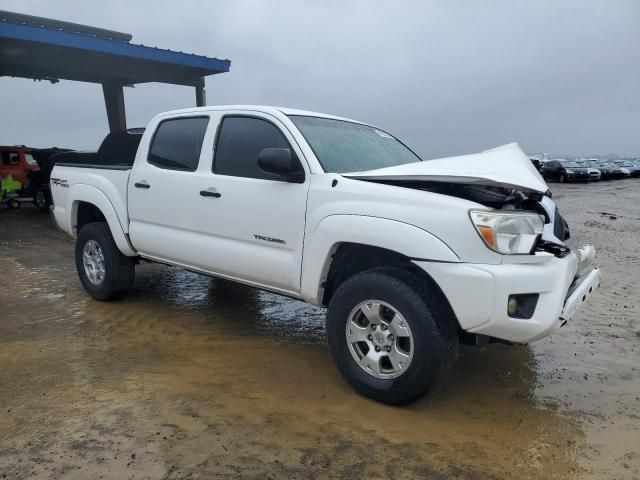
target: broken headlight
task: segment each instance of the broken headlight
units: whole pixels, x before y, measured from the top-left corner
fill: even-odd
[[[488,247],[501,254],[531,254],[538,238],[543,233],[544,220],[538,213],[530,212],[508,212],[510,213],[492,211],[470,210],[470,217],[477,231]]]

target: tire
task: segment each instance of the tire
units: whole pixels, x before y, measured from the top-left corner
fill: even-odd
[[[45,192],[41,187],[37,187],[33,194],[33,202],[36,207],[42,212],[48,212],[50,203]]]
[[[410,403],[421,397],[438,384],[454,363],[458,353],[458,341],[455,319],[442,293],[427,280],[402,268],[392,267],[365,271],[352,276],[339,287],[329,303],[327,317],[327,333],[330,350],[335,363],[343,378],[359,393],[374,400],[388,404],[399,405]],[[354,343],[346,339],[353,325],[353,316],[363,302],[367,309],[375,303],[367,304],[370,299],[386,304],[379,311],[390,315],[389,306],[395,311],[395,321],[401,317],[412,338],[393,338],[397,342],[404,341],[412,350],[395,345],[378,347],[395,353],[397,348],[405,352],[410,351],[408,366],[386,374],[381,373],[387,366],[393,368],[390,352],[386,363],[382,358],[378,363],[379,373],[373,373],[362,366],[369,356],[369,352],[373,355],[385,355],[384,351],[378,353],[368,350],[378,338],[369,336],[368,341]],[[368,323],[361,332],[361,324],[356,329],[359,335],[374,326]],[[367,353],[358,363],[356,359],[368,343]],[[384,333],[392,331],[394,320],[390,321]],[[378,328],[370,333],[383,332],[382,321]]]
[[[10,209],[20,209],[21,207],[21,203],[17,200],[12,198],[8,200],[7,204]]]
[[[75,256],[77,272],[84,288],[90,296],[97,300],[110,300],[117,297],[120,292],[129,288],[133,285],[135,269],[135,264],[133,259],[122,254],[115,243],[108,226],[105,222],[85,224],[80,231],[75,246]],[[101,255],[102,261],[96,260],[93,265],[99,265],[100,268],[85,267],[84,258],[85,248],[88,248],[90,253],[100,251],[94,255],[99,258]],[[89,276],[88,271],[97,271],[102,270],[103,274],[92,279]]]
[[[561,174],[559,177],[559,181],[560,183],[564,183],[566,182],[566,178],[564,174]]]

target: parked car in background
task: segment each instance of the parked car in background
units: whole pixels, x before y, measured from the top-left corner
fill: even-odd
[[[599,181],[601,178],[601,171],[598,169],[590,166],[587,161],[581,160],[577,160],[576,163],[577,163],[582,167],[587,169],[591,181]]]
[[[359,393],[383,402],[399,405],[417,399],[449,371],[461,339],[476,343],[494,338],[524,344],[550,335],[570,320],[600,284],[600,271],[591,267],[596,250],[591,246],[575,248],[566,243],[570,233],[550,194],[548,187],[519,146],[512,144],[470,155],[424,161],[396,138],[382,129],[352,120],[311,112],[265,106],[229,106],[188,109],[160,114],[152,119],[135,152],[133,140],[106,164],[99,154],[95,163],[56,163],[52,173],[53,217],[59,227],[76,238],[75,261],[80,280],[87,293],[97,300],[108,300],[132,286],[139,259],[169,264],[293,297],[327,309],[326,329],[329,347],[340,373]]]
[[[24,146],[0,146],[0,177],[11,175],[14,180],[20,182],[24,188],[27,184],[27,173],[39,170],[38,165],[31,153],[32,149]]]
[[[583,162],[591,168],[594,168],[599,170],[601,174],[601,180],[609,180],[617,178],[616,170],[611,167],[606,165],[606,163],[595,160],[588,160]]]
[[[628,160],[614,160],[611,162],[623,170],[627,170],[631,177],[636,177],[640,176],[640,167],[634,163]]]
[[[540,172],[544,179],[556,180],[562,183],[568,181],[589,181],[591,177],[588,168],[583,167],[577,162],[569,160],[551,160],[544,163]]]
[[[607,169],[610,173],[610,178],[615,179],[620,179],[631,176],[628,170],[622,168],[617,165],[610,162],[604,161],[599,161],[598,164],[600,169]]]
[[[33,198],[33,202],[42,212],[48,212],[51,203],[50,182],[50,176],[53,165],[53,158],[60,153],[69,152],[70,150],[53,147],[45,149],[32,149],[31,154],[38,165],[39,170],[28,172],[27,177],[28,185],[27,190],[28,194]]]

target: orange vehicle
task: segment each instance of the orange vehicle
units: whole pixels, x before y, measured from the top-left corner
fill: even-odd
[[[4,177],[8,175],[12,176],[13,180],[19,181],[23,186],[27,186],[27,174],[35,171],[39,171],[39,167],[32,155],[30,148],[23,146],[0,146],[0,177]]]

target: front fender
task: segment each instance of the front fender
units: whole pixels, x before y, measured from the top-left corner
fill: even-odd
[[[95,206],[101,211],[105,218],[115,242],[119,249],[124,255],[131,256],[136,256],[137,252],[132,248],[125,234],[122,222],[126,222],[126,219],[119,219],[115,209],[106,195],[100,190],[95,187],[85,184],[75,184],[71,186],[67,199],[66,212],[69,212],[67,216],[67,230],[73,234],[77,225],[78,207],[80,202],[86,202]]]
[[[459,257],[440,239],[427,231],[413,225],[390,219],[369,216],[351,215],[332,215],[324,218],[313,232],[308,232],[306,237],[301,280],[301,294],[305,301],[317,305],[321,303],[321,284],[330,267],[333,253],[341,243],[354,243],[384,248],[414,259],[423,259],[442,262],[460,262]]]

